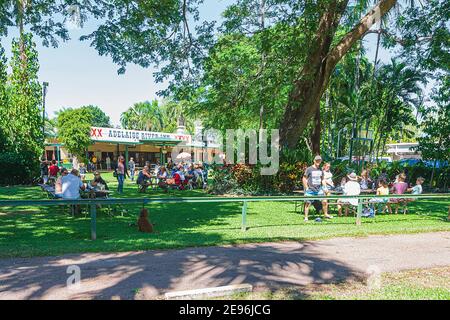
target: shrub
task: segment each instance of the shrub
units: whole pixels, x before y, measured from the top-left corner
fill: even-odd
[[[19,154],[12,152],[8,152],[0,153],[0,185],[8,185],[27,184],[31,184],[35,178],[39,176],[39,163],[38,159],[35,159],[35,154],[31,152],[26,152],[26,151]]]

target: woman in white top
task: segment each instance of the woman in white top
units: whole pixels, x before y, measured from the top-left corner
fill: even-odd
[[[323,166],[323,178],[325,185],[323,188],[325,192],[328,196],[329,193],[329,190],[333,190],[334,188],[334,184],[332,179],[333,177],[333,175],[330,170],[331,166],[331,164],[329,163],[325,163]]]
[[[359,183],[358,182],[358,178],[356,174],[355,173],[351,173],[351,174],[347,176],[348,180],[344,187],[344,195],[350,195],[355,196],[360,195],[361,191],[361,188]],[[342,207],[345,206],[345,216],[348,216],[348,205],[357,206],[358,204],[358,199],[352,198],[346,198],[344,199],[338,200],[338,215],[342,217]]]

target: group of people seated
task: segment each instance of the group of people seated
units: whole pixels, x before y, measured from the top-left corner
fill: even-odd
[[[319,156],[315,156],[313,165],[306,169],[302,181],[306,196],[317,196],[330,195],[332,192],[349,196],[359,196],[363,190],[376,190],[376,196],[387,196],[390,194],[400,195],[410,191],[414,195],[422,194],[422,185],[425,179],[421,177],[416,179],[416,183],[414,187],[410,186],[406,181],[407,177],[405,172],[398,174],[394,182],[391,184],[385,170],[383,170],[377,180],[373,180],[370,176],[368,170],[363,170],[360,176],[353,172],[343,177],[339,186],[335,186],[333,182],[333,177],[330,163],[325,163],[321,169],[322,158]],[[384,198],[379,197],[371,199],[367,203],[363,215],[373,218],[383,205],[383,213],[387,208],[389,213],[392,213],[392,206],[395,205],[395,212],[397,215],[400,205],[403,205],[403,210],[405,214],[407,210],[406,204],[414,199]],[[343,208],[347,217],[349,208],[358,206],[358,198],[346,198],[337,200],[338,215],[342,216]],[[316,209],[322,209],[325,217],[329,219],[334,218],[328,212],[328,201],[325,200],[320,203],[316,201],[305,201],[305,221],[308,221],[308,211],[311,204],[316,204]]]
[[[98,171],[94,172],[94,178],[90,182],[85,184],[82,180],[79,171],[73,168],[70,172],[64,167],[60,169],[60,176],[56,180],[54,187],[55,187],[55,197],[64,199],[69,200],[75,200],[81,198],[81,191],[90,191],[97,192],[104,191],[109,189],[107,182],[103,179]]]
[[[204,188],[207,183],[207,172],[202,163],[186,163],[174,164],[170,162],[165,166],[156,166],[153,173],[151,171],[149,166],[147,165],[139,172],[137,180],[140,192],[145,192],[148,187],[155,184],[166,192],[171,187],[177,188],[179,190],[200,188]]]

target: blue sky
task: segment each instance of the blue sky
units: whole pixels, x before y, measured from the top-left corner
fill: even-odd
[[[152,75],[155,70],[151,68],[145,69],[135,65],[128,65],[125,75],[117,75],[118,67],[112,61],[110,57],[98,55],[97,51],[89,46],[89,42],[78,40],[80,36],[94,30],[96,26],[92,21],[86,25],[84,29],[80,30],[74,29],[70,31],[71,40],[60,44],[58,48],[48,48],[41,45],[40,40],[36,39],[39,54],[40,66],[39,78],[41,82],[45,81],[50,82],[46,102],[48,115],[53,118],[54,112],[64,107],[77,107],[91,104],[100,106],[111,118],[113,124],[118,125],[121,113],[137,102],[158,98],[156,92],[164,88],[165,84],[155,83]],[[201,10],[202,16],[216,20],[220,20],[220,14],[232,0],[221,0],[215,1],[207,0]],[[366,37],[364,42],[369,59],[373,60],[376,36],[372,34]],[[11,29],[8,37],[0,40],[8,56],[11,50],[11,39],[17,35],[17,30]],[[387,50],[381,50],[380,57],[382,62],[389,61],[391,54]]]

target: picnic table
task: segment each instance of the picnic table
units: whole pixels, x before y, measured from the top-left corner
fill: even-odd
[[[376,190],[368,189],[361,189],[361,194],[376,194]],[[330,190],[327,192],[331,195],[343,195],[343,191]],[[297,208],[300,206],[302,209],[302,213],[304,209],[304,203],[303,205],[299,205],[298,202],[300,201],[294,201],[295,207],[295,212],[297,212]],[[304,195],[306,191],[302,190],[295,190],[292,192],[296,194],[300,194]],[[328,200],[328,205],[334,206],[337,205],[337,200],[333,201],[332,200]]]

